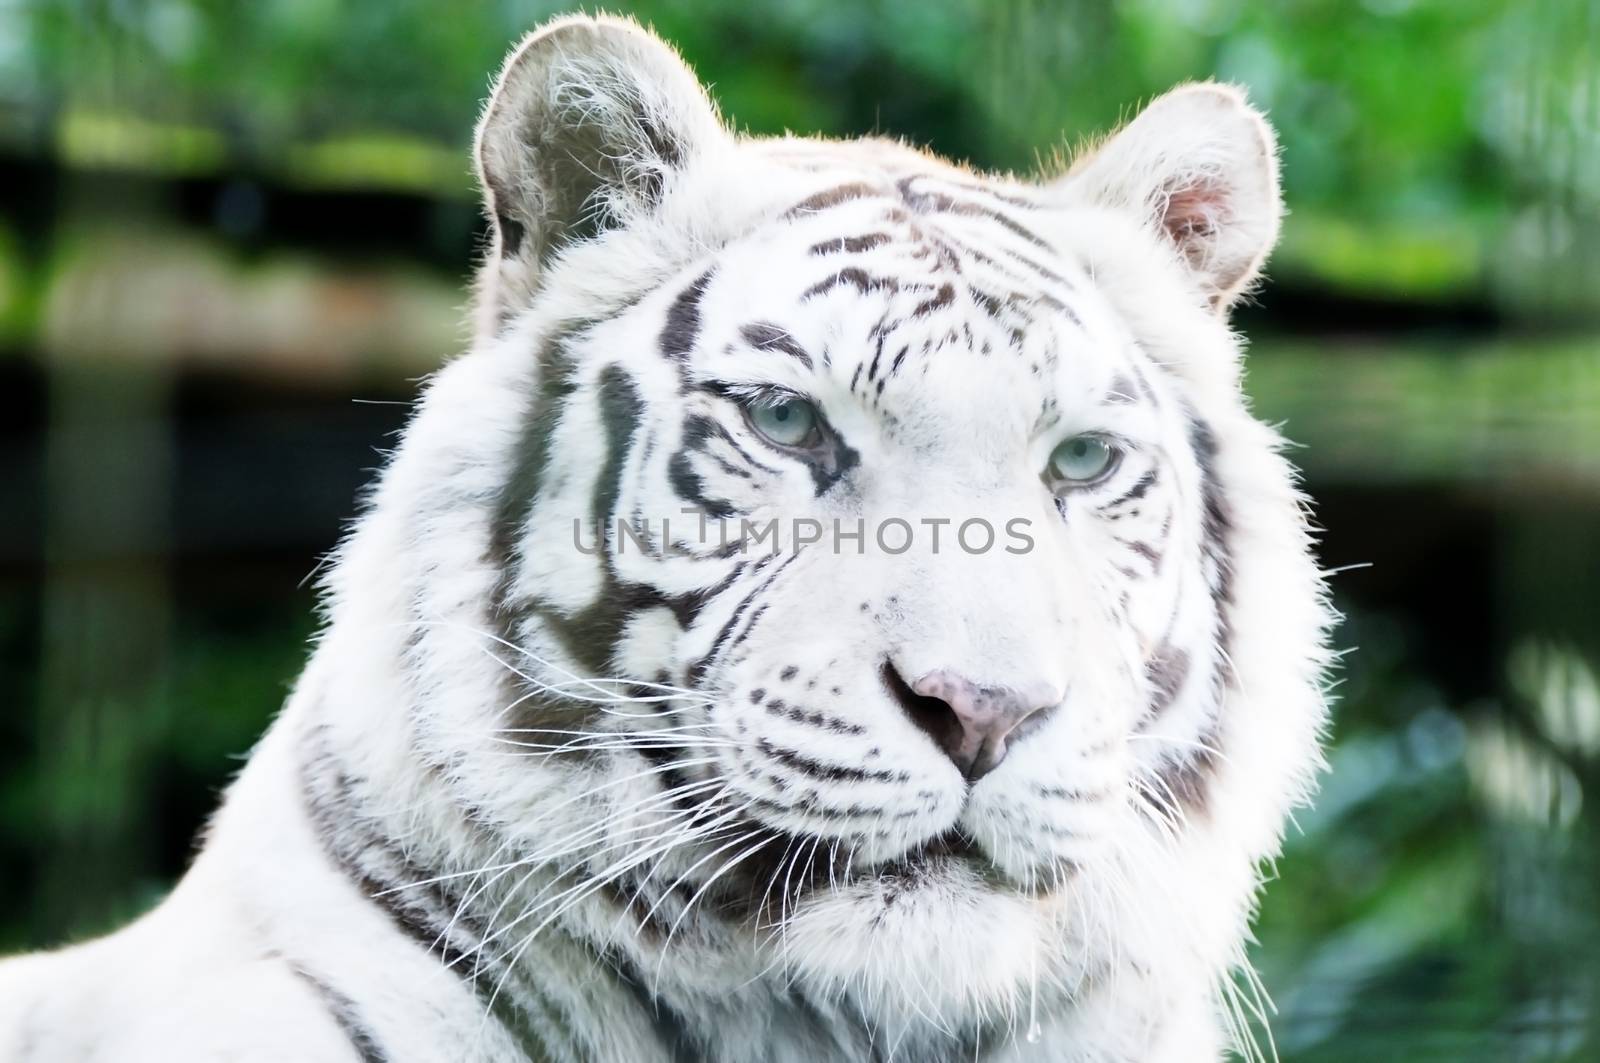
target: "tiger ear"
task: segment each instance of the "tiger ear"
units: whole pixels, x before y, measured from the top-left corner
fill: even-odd
[[[542,267],[561,249],[651,212],[675,175],[709,145],[727,136],[714,108],[694,75],[668,45],[630,20],[576,16],[556,20],[531,33],[507,58],[476,129],[476,167],[491,228],[490,258],[485,268],[483,297],[497,320],[525,301],[536,288]]]
[[[1159,97],[1126,126],[1077,163],[1059,185],[1068,198],[1132,212],[1177,251],[1205,296],[1217,310],[1226,310],[1257,277],[1277,238],[1282,210],[1276,139],[1272,128],[1237,89],[1213,82],[1184,86]]]

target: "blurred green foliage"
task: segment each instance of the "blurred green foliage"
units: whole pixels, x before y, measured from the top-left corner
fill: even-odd
[[[949,0],[936,3],[811,0],[651,0],[620,4],[676,42],[741,127],[763,134],[789,129],[843,135],[886,130],[990,167],[1028,170],[1086,133],[1108,129],[1136,103],[1186,79],[1216,77],[1244,84],[1282,132],[1287,196],[1300,221],[1279,265],[1336,286],[1372,287],[1422,298],[1481,293],[1493,278],[1533,311],[1595,311],[1594,291],[1564,283],[1573,269],[1599,266],[1590,247],[1600,188],[1600,149],[1595,143],[1596,14],[1584,0],[1296,0],[1284,3],[1208,0]],[[0,79],[11,139],[45,139],[70,160],[183,171],[260,166],[304,180],[468,192],[464,150],[473,112],[510,40],[566,5],[547,3],[289,0],[9,0],[0,11]],[[1511,283],[1533,268],[1544,286]]]

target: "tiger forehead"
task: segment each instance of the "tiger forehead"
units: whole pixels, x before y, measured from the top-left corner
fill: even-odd
[[[844,374],[848,388],[875,403],[898,377],[927,374],[939,355],[994,359],[985,375],[1012,376],[1016,371],[1050,380],[1063,347],[1084,346],[1084,323],[1074,304],[1080,293],[1075,267],[1034,226],[1044,209],[1017,195],[936,175],[910,175],[895,180],[855,181],[829,186],[792,205],[738,246],[705,279],[720,289],[728,335],[723,338],[723,354],[771,353],[790,359],[805,370]]]

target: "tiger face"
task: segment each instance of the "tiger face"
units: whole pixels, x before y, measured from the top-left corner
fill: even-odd
[[[1158,968],[1183,971],[1208,994],[1238,958],[1256,872],[1315,767],[1326,612],[1290,470],[1243,404],[1227,307],[1255,279],[1281,214],[1272,133],[1235,91],[1207,84],[1170,93],[1065,175],[1037,182],[977,174],[888,141],[741,140],[726,132],[697,82],[670,50],[629,23],[575,18],[537,33],[508,62],[478,130],[478,163],[493,231],[474,353],[445,371],[421,419],[458,421],[425,490],[441,496],[424,523],[452,528],[451,508],[488,512],[472,579],[412,599],[496,632],[494,679],[469,715],[421,725],[478,816],[494,810],[517,847],[562,868],[608,908],[583,924],[621,953],[706,949],[689,983],[723,970],[731,987],[771,970],[776,938],[789,982],[958,1023],[1041,990],[1070,1000],[1123,963],[1147,981]],[[474,727],[484,749],[509,734],[538,739],[540,761],[476,778],[466,770]],[[448,654],[434,647],[415,668],[444,677]]]
[[[1219,541],[1204,528],[1204,476],[1194,423],[1075,259],[1063,253],[1071,223],[1049,204],[939,170],[825,185],[700,261],[619,316],[590,326],[562,343],[568,413],[589,409],[596,420],[551,441],[546,467],[567,470],[528,510],[528,583],[537,626],[588,673],[689,689],[706,699],[636,723],[714,740],[715,758],[683,775],[723,781],[729,801],[778,838],[815,845],[846,879],[980,872],[998,889],[1053,890],[1090,856],[1131,798],[1139,752],[1130,739],[1215,679]]]

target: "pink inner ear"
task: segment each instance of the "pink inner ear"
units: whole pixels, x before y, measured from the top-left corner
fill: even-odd
[[[1166,201],[1162,216],[1162,225],[1171,239],[1193,264],[1200,265],[1210,252],[1212,242],[1225,224],[1230,221],[1229,201],[1224,185],[1217,181],[1191,175],[1179,186],[1166,189]]]

